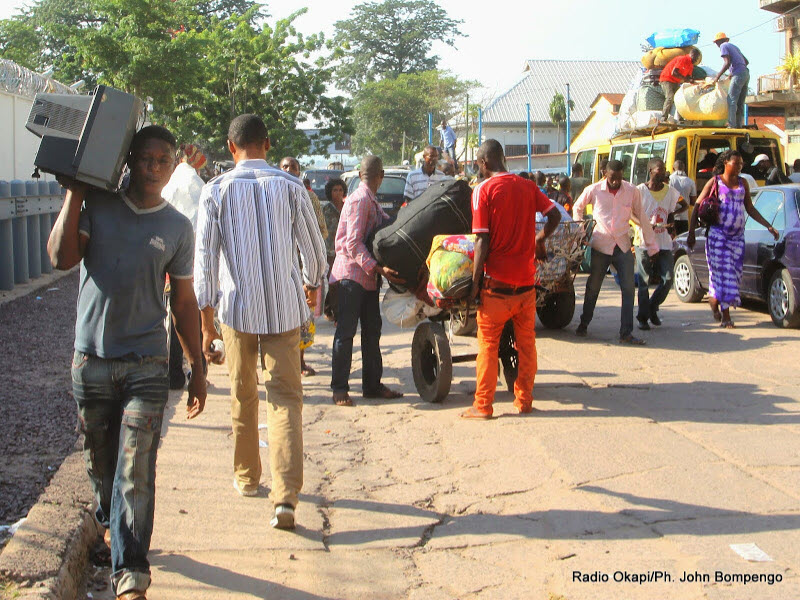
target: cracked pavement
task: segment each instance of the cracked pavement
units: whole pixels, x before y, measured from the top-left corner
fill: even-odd
[[[539,368],[534,406],[542,411],[530,416],[512,415],[511,395],[499,386],[493,421],[473,422],[458,419],[474,388],[474,364],[455,364],[451,394],[441,405],[425,404],[416,394],[410,367],[411,332],[384,323],[384,382],[407,394],[396,402],[360,399],[360,353],[355,354],[351,382],[355,408],[333,406],[328,388],[333,326],[320,320],[315,344],[305,356],[321,375],[305,380],[305,481],[295,533],[271,530],[267,449],[262,448],[265,473],[259,498],[241,498],[231,489],[232,459],[227,370],[212,365],[206,413],[190,423],[183,418],[183,396],[172,394],[158,462],[156,516],[151,555],[153,578],[150,598],[412,599],[533,598],[568,600],[597,598],[764,599],[800,598],[800,410],[796,361],[800,331],[775,329],[765,311],[739,310],[733,314],[738,328],[725,332],[714,325],[707,304],[683,305],[672,294],[661,312],[665,325],[640,334],[649,344],[639,348],[617,345],[619,293],[607,280],[587,339],[574,337],[574,323],[565,331],[538,331]],[[780,583],[714,583],[714,571],[781,575]],[[612,581],[614,572],[667,571],[674,581],[642,584]],[[773,561],[747,562],[728,545],[755,542]],[[573,572],[609,574],[609,583],[574,582]],[[683,572],[711,573],[711,582],[678,583]],[[454,353],[475,352],[474,338],[454,338]]]

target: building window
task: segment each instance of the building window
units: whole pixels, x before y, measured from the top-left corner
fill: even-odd
[[[527,144],[507,144],[505,147],[505,152],[506,156],[520,156],[527,155]],[[550,152],[550,144],[531,144],[531,153],[535,155],[538,154],[546,154]]]

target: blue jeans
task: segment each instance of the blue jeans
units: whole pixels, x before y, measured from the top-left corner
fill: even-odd
[[[122,359],[105,359],[75,351],[72,365],[73,394],[77,403],[80,430],[84,435],[84,456],[90,481],[98,507],[96,513],[98,521],[111,532],[112,584],[117,595],[132,590],[146,590],[150,583],[150,570],[147,558],[153,526],[156,454],[159,443],[164,410],[168,397],[168,358],[131,355]]]
[[[727,99],[729,115],[728,118],[728,126],[740,128],[744,125],[744,111],[745,101],[748,91],[748,86],[750,78],[748,69],[743,74],[732,76]]]
[[[591,271],[587,281],[582,314],[580,318],[581,325],[588,326],[592,319],[598,296],[609,267],[612,263],[617,270],[622,294],[621,321],[619,334],[621,338],[630,335],[633,329],[634,279],[634,258],[632,252],[624,252],[616,245],[612,255],[608,255],[591,248]]]
[[[672,286],[674,267],[672,253],[668,250],[660,250],[655,259],[655,271],[651,266],[651,261],[645,248],[636,247],[636,262],[639,275],[638,290],[638,309],[637,319],[643,322],[648,320],[652,315],[656,314],[660,306],[667,297]],[[652,274],[660,276],[660,282],[650,296],[649,291],[648,280]]]
[[[456,155],[456,150],[455,146],[449,146],[445,148],[445,153],[451,157],[454,162],[457,162]]]
[[[337,299],[337,324],[333,342],[332,359],[332,373],[331,388],[334,393],[349,392],[349,377],[351,372],[353,341],[360,320],[361,328],[362,376],[362,393],[366,395],[375,394],[380,390],[383,367],[380,346],[380,342],[382,323],[379,305],[379,290],[368,291],[354,281],[345,279],[338,282]]]

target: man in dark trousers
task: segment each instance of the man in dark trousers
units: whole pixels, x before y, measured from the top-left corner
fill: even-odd
[[[490,419],[493,414],[493,401],[497,383],[499,343],[506,322],[512,320],[514,327],[515,343],[519,358],[517,378],[514,387],[514,409],[519,414],[532,413],[533,389],[537,366],[535,335],[536,291],[536,259],[546,260],[545,240],[555,231],[562,217],[553,202],[542,193],[534,182],[507,172],[502,146],[497,140],[489,139],[480,146],[477,159],[481,175],[485,179],[473,192],[473,233],[477,235],[471,299],[480,298],[477,316],[479,352],[476,363],[477,379],[474,403],[460,417],[470,419]],[[536,234],[536,212],[542,213],[548,220]]]
[[[176,330],[191,362],[191,376],[188,388],[187,417],[192,418],[203,412],[206,396],[206,381],[202,364],[197,301],[192,287],[193,235],[191,222],[160,196],[173,171],[177,140],[164,127],[148,126],[133,137],[128,162],[131,172],[128,189],[119,193],[106,192],[75,181],[64,181],[68,188],[64,205],[48,240],[48,252],[55,268],[66,270],[81,262],[72,379],[86,463],[97,506],[95,516],[110,535],[113,591],[120,600],[145,600],[151,577],[147,556],[153,527],[156,463],[164,410],[168,397],[168,354],[163,295],[167,273],[171,282],[170,302]]]
[[[694,81],[692,76],[695,65],[699,63],[701,57],[700,52],[697,48],[692,48],[688,54],[676,57],[669,62],[662,71],[659,80],[660,85],[665,97],[665,99],[662,110],[662,121],[669,117],[672,110],[675,95],[682,83]]]
[[[381,382],[383,371],[380,343],[382,323],[379,304],[380,276],[387,278],[390,282],[403,284],[396,271],[378,264],[367,248],[366,240],[388,217],[378,203],[376,194],[384,178],[383,164],[379,157],[371,155],[364,158],[359,174],[361,182],[358,188],[345,199],[335,240],[336,257],[331,273],[331,282],[338,282],[338,308],[337,325],[333,343],[331,388],[333,393],[333,402],[339,406],[353,406],[349,393],[349,377],[351,372],[353,341],[360,321],[361,328],[362,372],[362,396],[366,398],[392,399],[402,397],[401,393],[391,390]]]

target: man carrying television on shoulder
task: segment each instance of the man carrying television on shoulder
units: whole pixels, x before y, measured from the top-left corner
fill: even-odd
[[[206,398],[206,381],[202,365],[198,307],[192,285],[194,239],[191,222],[160,196],[173,171],[177,143],[173,135],[162,127],[151,125],[140,130],[133,138],[128,159],[130,177],[128,190],[118,193],[105,192],[76,181],[61,181],[67,188],[65,202],[48,240],[48,252],[54,267],[66,271],[81,262],[72,379],[88,473],[97,504],[96,517],[110,536],[113,590],[119,600],[145,600],[151,574],[147,557],[153,527],[156,455],[161,435],[163,413],[168,397],[168,354],[163,297],[166,273],[171,277],[171,306],[177,332],[191,365],[186,417],[193,418],[202,412]]]

